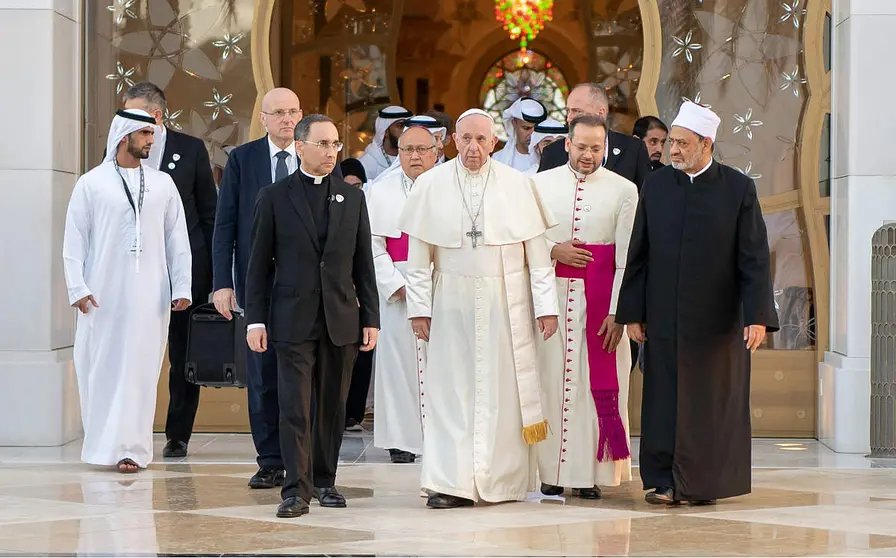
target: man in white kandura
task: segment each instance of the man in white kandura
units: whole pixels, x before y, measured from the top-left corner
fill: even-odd
[[[429,343],[424,401],[424,460],[422,468],[422,489],[430,491],[427,505],[436,509],[468,506],[479,500],[494,502],[521,500],[535,487],[534,444],[547,436],[547,427],[542,410],[536,351],[536,325],[545,339],[556,333],[558,308],[553,270],[544,232],[556,223],[542,204],[531,178],[488,157],[496,144],[491,116],[479,109],[470,109],[459,117],[454,136],[459,152],[458,158],[424,173],[417,179],[398,222],[398,228],[410,236],[406,292],[408,312],[415,335]]]
[[[364,167],[368,182],[372,182],[381,174],[386,171],[393,165],[398,153],[398,138],[403,128],[403,121],[414,115],[402,106],[389,106],[380,110],[375,121],[375,132],[373,140],[368,144],[365,150],[358,158]]]
[[[628,432],[627,407],[631,354],[623,327],[615,323],[615,309],[623,275],[638,197],[636,185],[602,166],[607,130],[606,121],[600,116],[582,116],[572,119],[566,145],[570,157],[567,165],[536,174],[533,179],[547,207],[560,223],[546,233],[554,260],[561,321],[565,326],[564,332],[539,345],[539,364],[547,421],[554,426],[545,441],[538,445],[539,474],[544,495],[561,495],[566,488],[573,488],[580,498],[595,499],[602,497],[599,486],[616,486],[631,479],[630,445]]]
[[[392,463],[412,463],[423,450],[422,408],[424,388],[423,376],[426,359],[426,343],[415,338],[407,315],[406,296],[406,276],[408,253],[408,235],[401,232],[396,223],[417,177],[434,167],[436,162],[436,140],[433,130],[421,125],[410,124],[401,135],[399,141],[400,169],[384,174],[375,184],[368,199],[375,269],[380,301],[381,331],[376,352],[376,369],[378,376],[375,387],[374,446],[389,450]]]
[[[536,161],[533,164],[525,173],[530,176],[537,173],[543,151],[547,146],[552,144],[555,141],[567,137],[568,133],[568,125],[549,118],[536,125],[529,139],[529,147],[530,153],[534,153]]]
[[[530,147],[530,137],[534,130],[535,125],[547,119],[547,111],[542,103],[532,98],[522,96],[502,113],[504,128],[508,138],[503,148],[493,156],[493,159],[522,172],[528,171],[534,165],[538,164],[539,158]]]
[[[154,118],[143,110],[119,110],[112,121],[104,162],[79,178],[74,188],[66,218],[63,248],[64,268],[70,303],[80,310],[74,344],[74,363],[78,381],[84,434],[82,458],[87,463],[107,466],[116,465],[121,473],[132,473],[149,465],[153,456],[152,432],[158,384],[167,338],[171,310],[184,311],[191,303],[192,258],[184,212],[178,191],[170,176],[141,163],[149,156],[156,127]]]

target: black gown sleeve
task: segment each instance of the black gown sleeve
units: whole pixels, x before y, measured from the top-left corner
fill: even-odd
[[[271,188],[263,188],[259,193],[255,209],[251,241],[251,250],[246,279],[246,324],[267,324],[269,313],[269,299],[266,295],[273,262],[275,235],[274,206],[271,197]]]
[[[765,325],[768,332],[778,331],[779,327],[778,317],[775,309],[770,264],[770,255],[767,232],[754,182],[750,180],[738,215],[737,232],[737,262],[739,279],[743,302],[744,321],[745,325]]]
[[[620,291],[616,314],[616,323],[620,324],[641,323],[647,322],[646,304],[647,282],[649,248],[649,240],[647,215],[648,191],[652,181],[649,177],[642,186],[636,211],[629,247],[626,266]]]

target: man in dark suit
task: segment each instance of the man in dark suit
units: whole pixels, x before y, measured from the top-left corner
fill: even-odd
[[[219,313],[229,319],[237,308],[246,308],[245,294],[246,278],[251,248],[251,232],[257,195],[263,187],[292,174],[299,167],[293,136],[295,124],[301,120],[302,114],[298,97],[290,89],[276,88],[264,95],[259,117],[267,132],[266,136],[235,148],[229,155],[220,187],[214,235],[213,261],[214,269],[214,303]],[[249,352],[247,359],[247,385],[250,428],[257,453],[258,472],[249,481],[250,488],[272,488],[281,485],[284,475],[279,439],[279,414],[277,394],[277,364],[275,351],[261,353]]]
[[[650,160],[643,142],[635,138],[613,131],[608,131],[603,166],[628,179],[639,188],[651,170]],[[571,122],[575,117],[585,115],[595,115],[607,119],[609,102],[606,89],[602,85],[594,83],[583,83],[577,85],[569,94],[567,100],[567,123]],[[567,164],[569,159],[564,142],[555,142],[544,148],[538,170],[539,172]]]
[[[194,306],[207,302],[212,286],[212,269],[211,252],[216,208],[217,192],[207,150],[202,140],[164,127],[166,99],[162,90],[151,82],[140,82],[130,87],[124,96],[124,108],[145,110],[154,117],[161,130],[153,145],[147,164],[170,175],[178,190],[183,204],[192,253],[192,300]],[[163,450],[163,457],[182,457],[186,456],[200,397],[200,387],[186,381],[185,373],[190,307],[184,312],[172,312],[169,326],[168,345],[170,367],[169,376],[169,404],[166,423],[166,445]]]
[[[270,339],[278,354],[280,444],[287,472],[277,517],[296,517],[306,514],[313,495],[323,507],[345,507],[345,499],[335,488],[336,471],[345,422],[345,403],[358,350],[369,351],[375,347],[379,325],[379,311],[368,214],[362,191],[331,174],[342,146],[335,123],[327,116],[314,114],[303,119],[295,128],[296,149],[301,158],[300,171],[261,190],[256,206],[247,279],[247,343],[254,352],[265,352]],[[269,297],[268,282],[272,272],[275,278]],[[312,421],[312,396],[316,402]]]

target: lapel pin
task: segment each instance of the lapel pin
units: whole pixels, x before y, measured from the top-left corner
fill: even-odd
[[[172,157],[172,160],[176,162],[177,161],[179,161],[181,157],[180,156],[178,153],[174,153]]]
[[[175,169],[176,167],[175,162],[174,164],[173,162],[168,164],[168,168],[171,170]]]
[[[590,212],[592,209],[593,208],[589,205],[585,205],[583,209],[586,212]]]
[[[617,156],[621,153],[621,149],[617,147],[612,150],[612,153]]]
[[[342,203],[344,200],[344,196],[340,194],[336,194],[335,196],[335,200],[339,203]]]

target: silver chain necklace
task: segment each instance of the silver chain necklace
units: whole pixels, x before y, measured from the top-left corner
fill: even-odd
[[[471,240],[474,250],[478,245],[478,240],[484,233],[478,230],[476,223],[484,205],[485,193],[488,186],[492,168],[490,164],[485,180],[482,193],[482,199],[477,210],[475,216],[471,211],[466,199],[462,184],[460,180],[461,170],[456,168],[457,181],[463,204],[466,211],[471,220],[472,225],[470,230],[464,234]],[[457,159],[457,165],[461,165],[460,160],[460,156]],[[472,196],[472,188],[471,193]]]

